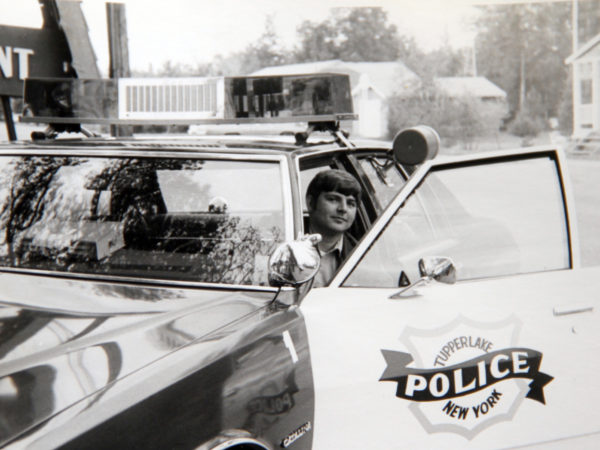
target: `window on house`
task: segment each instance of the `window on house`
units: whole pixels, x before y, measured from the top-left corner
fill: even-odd
[[[582,79],[580,83],[580,103],[583,105],[588,105],[593,103],[593,98],[592,79]]]
[[[593,70],[592,63],[588,62],[579,64],[580,91],[580,104],[585,105],[592,104],[593,100]]]

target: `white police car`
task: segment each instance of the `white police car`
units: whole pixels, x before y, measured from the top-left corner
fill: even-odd
[[[549,147],[456,157],[437,156],[436,135],[425,126],[400,133],[391,145],[355,142],[340,130],[339,122],[353,117],[347,77],[330,75],[163,81],[30,80],[26,97],[32,121],[54,124],[31,140],[0,145],[0,293],[0,445],[18,448],[232,448],[236,449],[305,448],[490,448],[524,446],[595,446],[600,441],[599,390],[595,388],[600,363],[598,313],[599,270],[579,268],[577,236],[563,154]],[[364,187],[356,222],[350,232],[360,241],[326,288],[310,287],[319,259],[305,235],[303,198],[308,179],[327,166],[350,171]],[[310,123],[307,133],[256,139],[245,135],[174,138],[56,138],[57,132],[79,130],[86,122],[140,124],[149,116],[162,123]]]

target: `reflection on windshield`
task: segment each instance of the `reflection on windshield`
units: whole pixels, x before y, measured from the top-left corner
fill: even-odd
[[[376,196],[382,208],[386,208],[405,183],[405,179],[401,174],[396,164],[391,157],[387,158],[372,155],[367,157],[359,159],[361,166],[376,192]]]
[[[95,273],[233,284],[267,284],[266,259],[283,234],[283,204],[278,164],[273,163],[233,161],[168,159],[114,158],[21,157],[0,160],[0,227],[0,263],[6,266],[87,273]]]

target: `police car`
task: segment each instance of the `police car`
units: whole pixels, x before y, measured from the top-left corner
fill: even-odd
[[[51,124],[28,140],[0,145],[0,359],[0,445],[12,448],[171,448],[210,449],[465,448],[597,446],[600,441],[600,391],[596,386],[600,366],[599,269],[581,267],[569,180],[562,152],[549,147],[452,157],[437,155],[438,136],[427,126],[403,131],[390,143],[358,142],[342,130],[345,121],[353,118],[348,78],[340,74],[300,76],[158,80],[26,80],[27,121]],[[311,239],[307,239],[305,193],[308,181],[325,167],[346,170],[359,180],[363,193],[351,233],[359,242],[326,288],[311,286],[320,261]],[[241,135],[141,138],[105,138],[86,131],[86,123],[140,125],[154,123],[273,127],[304,123],[303,131],[257,138]],[[81,131],[88,137],[74,139],[67,131]]]

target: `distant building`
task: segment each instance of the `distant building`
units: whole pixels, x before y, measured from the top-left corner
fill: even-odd
[[[567,58],[566,63],[573,65],[573,133],[574,137],[583,137],[593,130],[600,131],[600,34],[598,34]]]
[[[388,111],[387,102],[393,95],[411,96],[420,85],[422,79],[401,62],[347,62],[339,60],[324,61],[267,67],[253,73],[252,75],[276,75],[314,73],[345,73],[349,75],[351,84],[354,108],[359,117],[358,121],[354,123],[352,133],[369,138],[386,138],[388,133]],[[484,101],[506,103],[506,93],[484,77],[444,77],[435,79],[436,86],[450,97],[459,98],[469,95]]]
[[[450,97],[458,98],[473,97],[486,102],[490,102],[503,103],[507,101],[507,96],[506,92],[484,77],[440,77],[435,79],[436,86],[443,92]]]

